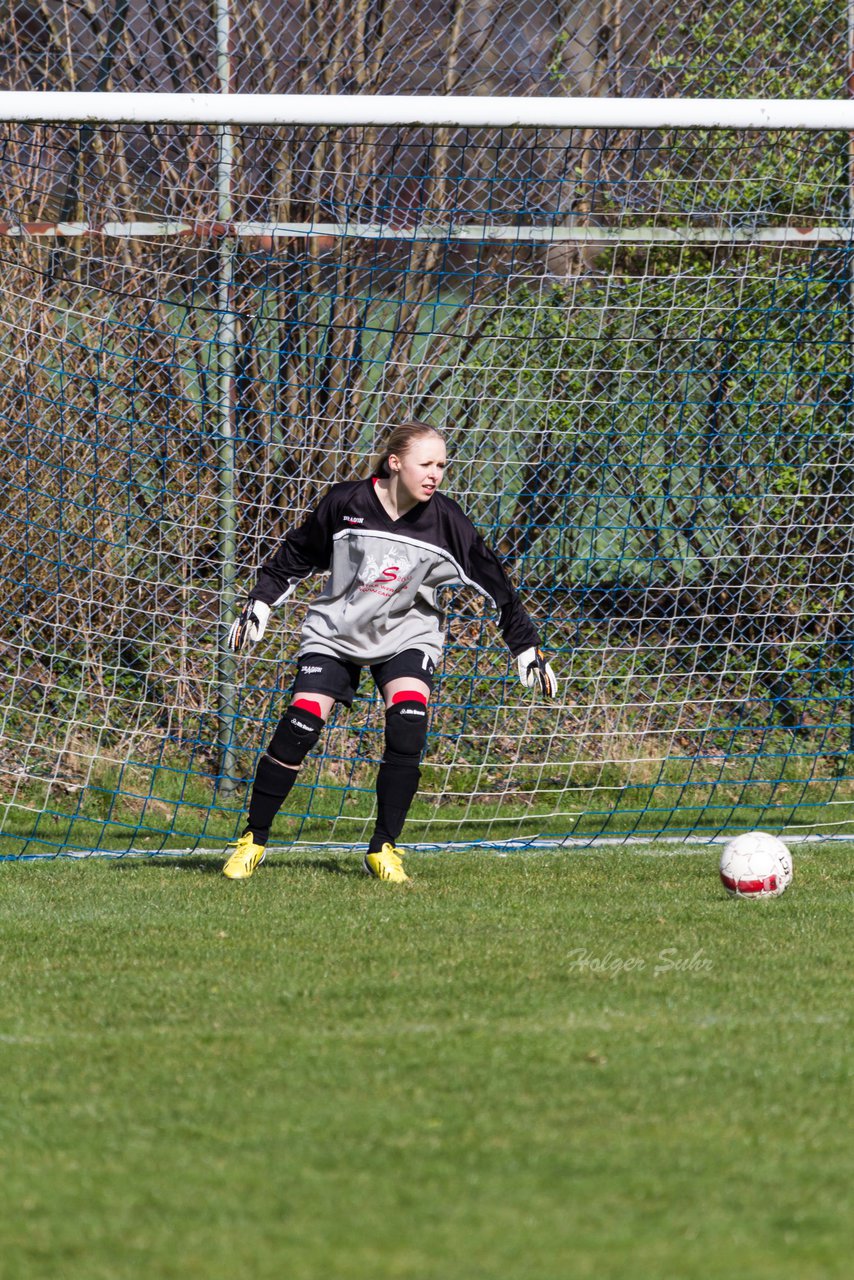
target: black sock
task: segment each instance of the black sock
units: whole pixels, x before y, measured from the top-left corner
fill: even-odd
[[[298,771],[281,764],[265,753],[259,761],[250,798],[247,820],[247,831],[251,832],[255,843],[265,845],[268,841],[273,820],[296,781]]]
[[[369,853],[379,852],[385,843],[396,844],[404,825],[406,817],[419,784],[420,770],[417,765],[405,765],[382,762],[379,767],[376,784],[377,802],[377,816],[375,828],[369,844]]]

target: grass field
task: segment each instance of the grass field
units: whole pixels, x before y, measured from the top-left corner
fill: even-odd
[[[225,881],[206,858],[0,864],[0,1069],[2,1073],[0,1274],[3,1280],[157,1278],[333,1280],[561,1280],[590,1277],[805,1280],[849,1275],[854,1248],[848,1209],[852,1172],[849,1112],[851,845],[796,846],[796,883],[779,902],[749,903],[728,900],[716,881],[717,849],[691,853],[618,847],[503,857],[485,852],[411,855],[412,887],[385,887],[361,876],[357,856],[279,854],[244,885]]]

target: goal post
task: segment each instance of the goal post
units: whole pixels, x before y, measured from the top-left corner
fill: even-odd
[[[449,488],[503,557],[543,635],[561,682],[555,704],[523,692],[485,604],[465,589],[448,595],[448,657],[438,676],[422,794],[405,831],[410,843],[553,844],[637,835],[709,838],[741,828],[854,837],[852,547],[854,322],[850,153],[854,103],[821,101],[0,93],[0,430],[4,500],[0,539],[7,622],[0,655],[0,857],[209,848],[239,832],[248,783],[289,689],[301,617],[316,581],[299,589],[249,660],[226,652],[226,628],[260,561],[330,482],[359,475],[385,429],[403,415],[425,418],[448,435]],[[274,840],[357,845],[369,829],[382,720],[367,679],[350,714],[338,713],[289,799]]]

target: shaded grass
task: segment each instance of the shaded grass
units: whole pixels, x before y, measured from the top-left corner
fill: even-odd
[[[484,854],[412,855],[413,886],[397,889],[364,880],[356,858],[273,856],[247,885],[222,880],[215,859],[0,865],[0,1046],[5,1102],[0,1120],[7,1212],[0,1228],[3,1278],[232,1277],[510,1277],[827,1277],[847,1274],[851,1240],[845,1216],[852,1161],[843,1126],[848,1086],[846,1027],[851,866],[844,850],[814,847],[796,853],[796,884],[779,902],[731,902],[717,886],[714,853],[654,858],[624,851],[501,857]]]

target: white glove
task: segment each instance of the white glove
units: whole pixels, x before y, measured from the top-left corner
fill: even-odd
[[[231,626],[228,637],[228,645],[231,650],[238,652],[257,643],[262,638],[271,613],[271,608],[264,602],[257,600],[249,599],[243,608],[239,616]]]
[[[558,691],[557,680],[554,671],[539,648],[531,647],[517,656],[517,665],[519,677],[523,685],[528,688],[537,688],[540,692],[548,697],[554,697]]]

